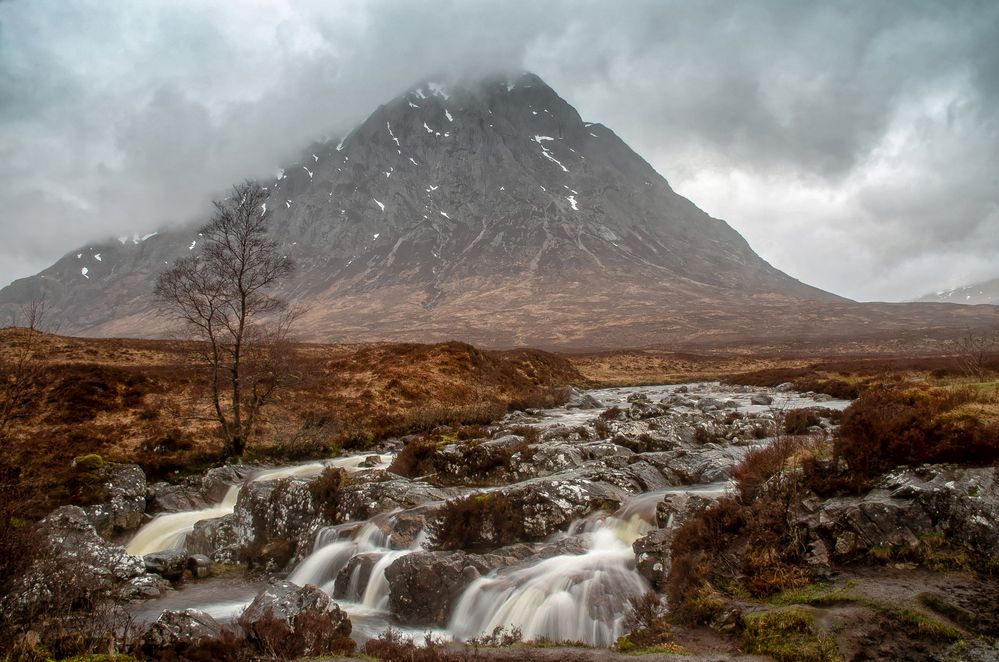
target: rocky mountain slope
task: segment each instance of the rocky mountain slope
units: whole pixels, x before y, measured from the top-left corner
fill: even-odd
[[[999,304],[999,278],[984,282],[925,295],[918,300],[921,301],[946,302],[974,305],[979,304],[986,304],[995,305]]]
[[[286,166],[268,186],[272,196],[260,211],[271,218],[275,235],[300,267],[284,293],[309,308],[299,328],[305,338],[330,341],[463,339],[494,346],[601,347],[663,343],[697,344],[780,338],[793,342],[810,335],[838,338],[952,327],[955,315],[932,308],[861,307],[790,278],[758,257],[739,234],[674,192],[664,178],[605,126],[587,122],[536,75],[524,74],[456,84],[422,83],[381,107],[345,138],[312,145],[300,162]],[[121,238],[79,249],[36,276],[18,281],[0,292],[0,307],[45,295],[64,332],[86,335],[159,336],[169,332],[169,322],[155,315],[151,292],[157,272],[180,256],[199,249],[196,229]]]

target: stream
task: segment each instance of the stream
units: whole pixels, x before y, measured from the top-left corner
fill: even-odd
[[[468,582],[453,605],[446,626],[406,628],[392,611],[386,569],[401,557],[423,550],[428,538],[425,530],[408,538],[393,539],[401,521],[441,504],[431,500],[410,508],[395,508],[366,519],[322,528],[315,534],[311,551],[286,573],[286,579],[299,585],[313,584],[332,596],[350,615],[358,641],[375,636],[390,626],[411,634],[430,632],[465,640],[500,627],[519,627],[525,640],[545,638],[609,646],[621,635],[629,599],[650,589],[647,580],[638,572],[632,544],[657,526],[656,506],[670,493],[698,494],[709,497],[723,494],[731,484],[724,479],[675,486],[660,475],[657,489],[639,490],[629,488],[616,511],[597,510],[578,518],[533,546],[537,553],[482,574]],[[515,412],[493,427],[503,429],[525,425],[537,428],[541,434],[540,447],[550,446],[549,454],[569,463],[583,449],[581,467],[625,471],[636,459],[669,463],[663,452],[634,453],[627,462],[606,459],[629,452],[607,441],[556,437],[552,431],[593,427],[602,413],[614,406],[625,410],[662,402],[665,414],[614,422],[616,435],[668,434],[703,420],[722,429],[724,416],[766,423],[778,412],[809,406],[843,410],[850,402],[797,393],[700,383],[683,386],[648,386],[585,391],[600,404],[590,409],[562,407],[531,413]],[[266,585],[266,577],[235,572],[201,580],[190,580],[156,598],[135,603],[130,612],[139,623],[153,621],[164,610],[200,609],[220,620],[233,620]],[[232,486],[223,501],[206,509],[159,515],[139,530],[127,545],[128,553],[140,555],[167,549],[182,549],[196,522],[234,512],[242,485]],[[353,456],[259,471],[247,480],[255,482],[315,477],[328,465],[354,472],[372,471],[370,456]],[[676,455],[688,462],[702,452],[715,476],[737,461],[749,448],[768,440],[707,444]],[[543,473],[494,487],[459,487],[449,493],[462,495],[526,487],[545,477]],[[764,393],[773,401],[769,404],[752,404],[752,396]],[[574,469],[554,468],[553,475],[575,477]],[[387,467],[393,456],[380,456],[374,469]]]

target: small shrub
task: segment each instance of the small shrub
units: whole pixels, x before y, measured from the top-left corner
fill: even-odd
[[[387,470],[403,477],[414,478],[435,472],[433,462],[437,449],[437,443],[431,439],[424,437],[419,437],[409,441],[397,455]]]
[[[522,630],[518,627],[512,626],[508,629],[503,626],[497,626],[489,634],[483,634],[468,641],[474,646],[491,647],[511,646],[522,641]]]
[[[326,520],[332,522],[339,522],[340,491],[351,482],[351,474],[340,467],[327,467],[322,472],[309,486],[310,494],[317,509]]]
[[[528,444],[537,444],[540,440],[540,432],[538,428],[531,426],[521,425],[510,428],[510,432],[519,436],[522,436]]]
[[[598,418],[606,421],[615,420],[624,420],[627,416],[626,410],[616,406],[612,406],[600,414]]]
[[[964,465],[987,465],[999,460],[999,423],[963,410],[962,405],[973,403],[981,396],[970,390],[955,390],[897,387],[883,387],[868,392],[850,406],[844,414],[836,442],[836,451],[854,473],[866,476],[877,476],[899,465],[916,466],[925,463],[955,462]]]
[[[365,655],[388,662],[458,662],[467,660],[469,656],[463,652],[449,650],[443,641],[429,633],[426,634],[422,645],[415,643],[412,638],[404,636],[397,630],[389,628],[377,637],[370,639],[365,643],[364,650]]]
[[[481,551],[522,541],[524,536],[523,515],[509,497],[500,493],[490,493],[449,501],[444,505],[430,529],[430,542],[435,549]]]
[[[783,425],[785,433],[793,435],[800,435],[807,434],[810,427],[820,425],[821,422],[819,417],[813,409],[796,409],[787,412],[784,417],[784,421]]]
[[[629,604],[630,608],[624,620],[624,628],[628,633],[618,640],[617,647],[620,652],[628,652],[673,644],[674,640],[673,630],[668,620],[667,611],[659,595],[653,591],[649,591],[642,595],[629,598]]]
[[[310,612],[304,612],[297,615],[291,625],[286,621],[269,613],[263,618],[253,623],[249,633],[251,639],[265,655],[282,660],[293,660],[304,656],[313,657],[329,655],[340,655],[353,652],[355,645],[349,634],[336,626],[330,619]]]
[[[598,439],[605,439],[610,436],[612,430],[606,419],[598,418],[594,423],[594,430]]]

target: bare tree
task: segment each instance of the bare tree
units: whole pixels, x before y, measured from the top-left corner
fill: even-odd
[[[11,326],[16,329],[19,324],[23,324],[23,331],[9,333],[4,339],[5,344],[9,343],[10,347],[7,364],[0,368],[0,440],[4,439],[10,425],[19,415],[29,407],[35,393],[36,377],[41,368],[38,358],[39,350],[38,346],[45,320],[47,307],[44,298],[32,300],[20,308],[20,318],[13,316]]]
[[[283,379],[276,348],[286,340],[294,315],[283,301],[270,295],[270,291],[293,271],[293,263],[280,253],[277,243],[268,236],[265,218],[267,191],[255,183],[245,182],[234,187],[226,200],[214,202],[215,211],[209,224],[201,230],[200,251],[179,261],[158,276],[155,293],[164,311],[183,321],[203,345],[202,358],[208,372],[213,409],[221,428],[226,455],[242,455],[253,433],[259,412],[271,398]]]
[[[984,381],[986,370],[986,361],[989,354],[999,350],[999,331],[976,331],[969,328],[957,341],[958,360],[967,375],[979,381]]]

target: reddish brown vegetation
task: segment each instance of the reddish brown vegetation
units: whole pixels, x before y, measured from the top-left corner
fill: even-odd
[[[920,387],[883,387],[867,393],[845,411],[836,443],[836,452],[846,463],[852,473],[867,477],[876,476],[896,466],[944,462],[956,462],[966,465],[986,465],[999,460],[999,422],[973,406],[983,400],[982,393],[969,388],[951,389]]]
[[[3,464],[21,471],[19,480],[33,487],[34,505],[22,507],[22,516],[35,517],[74,499],[70,462],[77,454],[98,453],[108,460],[140,463],[153,480],[197,470],[218,461],[221,443],[208,396],[209,388],[193,361],[194,343],[144,340],[95,340],[36,334],[39,339],[33,361],[41,369],[30,372],[31,388],[21,392],[7,432]],[[328,455],[340,448],[363,448],[384,437],[432,430],[442,425],[489,423],[513,408],[553,406],[568,396],[560,386],[584,381],[569,362],[555,355],[533,350],[482,351],[459,342],[434,345],[384,344],[353,346],[295,345],[290,383],[258,421],[257,444],[249,449],[250,458],[301,459]],[[0,378],[11,371],[24,330],[0,329]]]
[[[432,525],[430,540],[435,549],[476,551],[494,548],[522,541],[524,536],[523,515],[510,498],[500,493],[474,496],[447,502]]]

